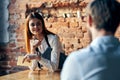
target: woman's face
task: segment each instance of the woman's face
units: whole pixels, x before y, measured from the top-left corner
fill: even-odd
[[[42,24],[41,20],[40,20],[36,18],[32,19],[29,21],[29,26],[30,32],[34,35],[41,34],[42,32]]]

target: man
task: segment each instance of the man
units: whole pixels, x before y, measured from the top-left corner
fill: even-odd
[[[65,62],[61,75],[61,80],[120,80],[120,43],[118,39],[114,37],[114,35],[118,26],[119,26],[120,20],[120,3],[114,0],[93,0],[87,7],[87,27],[91,35],[92,41],[89,46],[80,50],[72,52]]]

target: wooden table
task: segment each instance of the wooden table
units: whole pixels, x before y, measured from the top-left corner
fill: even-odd
[[[9,75],[0,76],[0,80],[60,80],[60,71],[54,72],[54,73],[43,70],[39,70],[41,71],[37,70],[36,71],[24,70],[26,71],[21,71],[16,73],[8,74]]]

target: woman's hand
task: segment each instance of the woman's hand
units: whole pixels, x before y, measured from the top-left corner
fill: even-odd
[[[39,60],[42,58],[38,55],[36,54],[26,54],[24,58],[23,59],[22,63],[26,62],[25,61],[29,62],[34,59]]]

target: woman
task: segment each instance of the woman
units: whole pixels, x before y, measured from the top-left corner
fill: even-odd
[[[27,18],[25,30],[26,36],[25,34],[26,38],[25,36],[26,43],[26,47],[27,53],[31,53],[26,55],[25,56],[23,60],[23,62],[24,64],[24,61],[28,61],[32,60],[32,65],[30,67],[31,70],[35,70],[37,66],[39,67],[44,66],[48,69],[53,72],[57,70],[59,65],[59,61],[60,51],[62,50],[58,36],[47,30],[44,23],[43,17],[37,12],[32,12],[27,16],[26,20]]]

